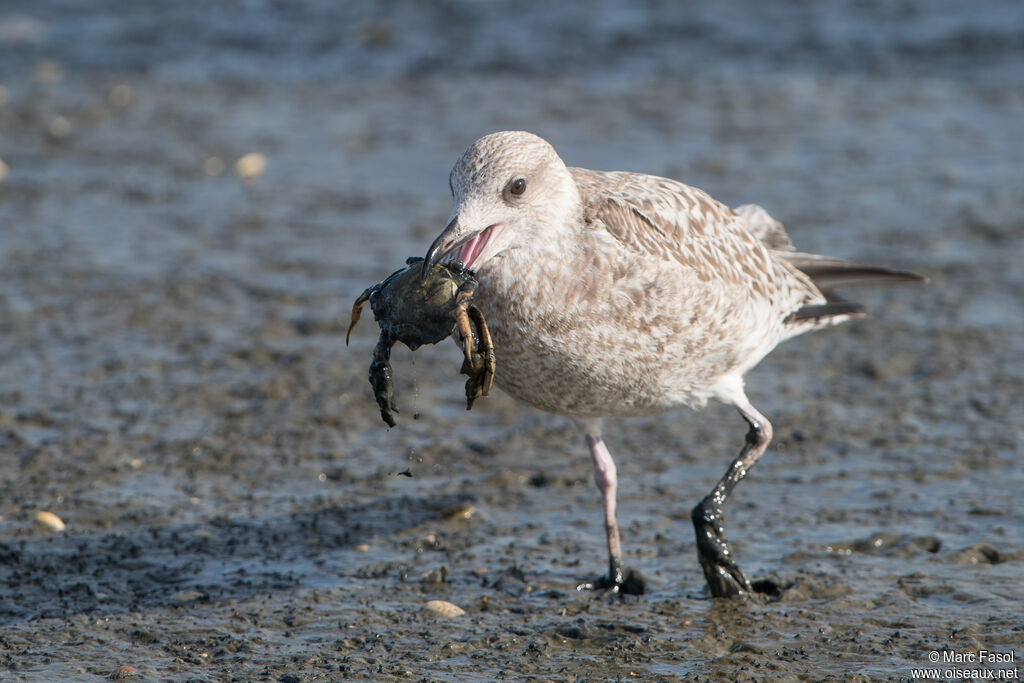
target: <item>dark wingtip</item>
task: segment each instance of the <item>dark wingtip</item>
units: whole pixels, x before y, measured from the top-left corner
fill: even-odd
[[[923,283],[929,283],[930,279],[926,276],[914,272],[888,268],[876,267],[870,269],[867,279],[879,281],[891,280],[892,281],[901,281]]]
[[[926,283],[930,281],[927,277],[909,271],[845,261],[825,256],[798,252],[773,252],[808,276],[819,288],[843,284],[857,284],[875,282],[913,282]]]
[[[867,317],[867,312],[860,306],[852,302],[839,301],[829,303],[804,306],[790,314],[784,322],[790,324],[815,320],[821,320],[840,316],[859,317]]]
[[[844,298],[832,291],[826,289],[821,291],[826,299],[825,303],[804,305],[789,315],[784,322],[790,324],[813,321],[823,321],[831,318],[845,316],[856,318],[868,316],[866,310],[859,304]]]

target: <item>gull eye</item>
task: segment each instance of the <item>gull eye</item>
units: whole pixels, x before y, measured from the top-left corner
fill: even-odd
[[[525,192],[527,183],[525,178],[520,177],[513,180],[509,186],[509,192],[513,195],[519,196]]]

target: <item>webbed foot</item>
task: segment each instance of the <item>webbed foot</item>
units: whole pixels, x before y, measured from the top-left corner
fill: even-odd
[[[755,593],[754,588],[734,559],[724,533],[722,510],[709,498],[705,498],[691,511],[691,518],[695,529],[698,558],[704,573],[711,597],[725,597]]]
[[[643,595],[646,591],[646,581],[637,571],[616,565],[610,568],[609,574],[577,585],[576,590],[580,592],[589,591],[606,595]]]

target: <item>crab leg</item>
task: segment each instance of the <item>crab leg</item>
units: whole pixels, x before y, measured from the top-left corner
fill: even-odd
[[[457,328],[463,340],[463,350],[466,361],[473,366],[473,355],[476,350],[474,342],[474,337],[470,323],[469,315],[467,314],[468,300],[461,300],[457,305],[454,316]]]
[[[463,341],[464,361],[460,372],[469,376],[465,384],[465,392],[467,400],[467,410],[471,409],[475,399],[481,395],[482,375],[484,371],[481,365],[482,360],[476,352],[473,333],[467,311],[468,300],[464,299],[457,305],[454,315],[457,327]]]
[[[398,412],[395,402],[393,388],[392,370],[389,362],[391,348],[394,342],[383,334],[375,347],[369,373],[369,380],[374,390],[374,394],[381,411],[381,417],[390,428],[396,425],[392,412]]]
[[[468,308],[468,313],[477,327],[479,339],[479,352],[483,355],[484,363],[481,395],[488,396],[492,385],[496,366],[493,344],[483,313],[476,307],[471,304]]]

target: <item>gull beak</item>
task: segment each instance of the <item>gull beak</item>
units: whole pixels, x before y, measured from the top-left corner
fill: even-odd
[[[421,279],[425,279],[432,268],[454,249],[463,243],[466,236],[459,234],[462,233],[457,216],[452,218],[440,235],[434,240],[428,250],[423,263],[421,274]]]
[[[458,248],[459,252],[458,258],[466,269],[471,269],[489,249],[493,249],[494,241],[503,233],[507,226],[505,222],[493,223],[479,230],[466,230],[455,216],[429,248],[422,267],[421,278],[425,280],[432,267]]]

